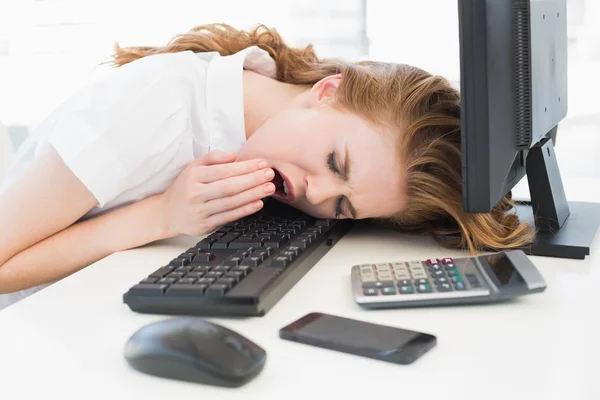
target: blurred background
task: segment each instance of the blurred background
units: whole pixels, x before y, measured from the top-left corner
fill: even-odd
[[[112,45],[116,40],[121,46],[140,45],[162,45],[177,34],[204,23],[224,22],[239,28],[248,28],[259,22],[276,28],[291,45],[313,44],[319,57],[340,57],[349,60],[370,59],[414,64],[459,84],[458,12],[456,0],[253,0],[222,0],[216,1],[192,0],[0,0],[0,120],[6,127],[5,139],[0,138],[0,158],[8,162],[8,146],[15,150],[25,138],[50,112],[79,87],[108,68],[99,64],[111,55]],[[557,150],[563,175],[570,175],[583,179],[600,176],[600,105],[597,99],[600,89],[600,0],[567,0],[569,55],[569,115],[560,127]],[[589,145],[583,153],[580,140],[585,140]]]

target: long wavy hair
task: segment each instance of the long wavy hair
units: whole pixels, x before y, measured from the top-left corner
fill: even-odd
[[[391,63],[364,61],[353,63],[336,60],[318,58],[312,47],[294,48],[287,45],[276,30],[260,25],[249,31],[238,30],[226,24],[209,24],[195,27],[185,34],[177,35],[164,46],[122,48],[115,44],[114,54],[110,62],[118,67],[140,58],[156,54],[186,51],[201,52],[215,51],[223,55],[233,54],[251,46],[257,46],[267,51],[277,63],[277,80],[287,83],[310,86],[330,75],[341,73],[342,79],[334,98],[333,106],[361,117],[377,126],[390,127],[397,133],[397,153],[405,170],[407,204],[394,214],[376,221],[393,227],[402,232],[430,235],[447,247],[468,248],[472,254],[482,249],[498,250],[523,246],[533,242],[535,230],[526,223],[521,223],[515,214],[509,212],[514,205],[509,194],[498,203],[490,213],[464,213],[462,205],[460,99],[459,92],[445,79],[413,66]]]

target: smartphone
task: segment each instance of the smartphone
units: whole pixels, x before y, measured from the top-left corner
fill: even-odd
[[[404,365],[411,364],[425,353],[436,345],[436,337],[430,334],[370,323],[322,313],[312,312],[279,330],[279,335],[283,339],[356,355]]]

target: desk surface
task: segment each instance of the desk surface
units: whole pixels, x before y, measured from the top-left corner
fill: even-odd
[[[125,341],[142,326],[168,317],[132,313],[122,302],[122,294],[134,283],[195,242],[196,238],[177,238],[113,255],[0,312],[0,399],[107,399],[113,396],[119,399],[273,399],[342,398],[353,399],[398,398],[438,399],[600,399],[600,388],[594,380],[600,370],[600,244],[597,239],[591,256],[582,261],[531,257],[549,285],[544,293],[524,297],[513,303],[472,306],[368,311],[360,309],[352,300],[349,282],[350,266],[357,263],[463,256],[461,252],[444,250],[428,238],[409,237],[379,229],[360,226],[342,240],[263,318],[210,318],[215,322],[240,332],[266,349],[268,355],[265,369],[256,379],[240,389],[225,389],[151,377],[131,370],[122,356]],[[413,365],[401,366],[281,340],[277,337],[279,328],[313,310],[436,334],[438,345]]]

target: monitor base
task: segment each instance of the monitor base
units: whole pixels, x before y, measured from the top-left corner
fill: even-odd
[[[538,232],[536,242],[529,246],[522,248],[525,253],[533,255],[577,259],[584,259],[590,252],[600,226],[600,203],[574,202],[568,202],[569,214],[561,228],[555,232]],[[532,209],[530,203],[526,203],[518,202],[516,208],[517,214],[522,222],[526,222],[533,223],[533,218]]]

